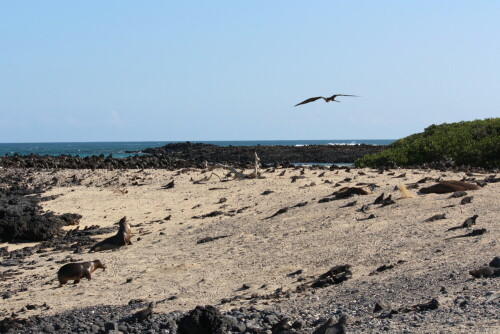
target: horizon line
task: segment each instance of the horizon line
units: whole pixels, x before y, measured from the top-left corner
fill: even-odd
[[[58,144],[71,143],[69,144],[78,143],[130,143],[153,142],[190,142],[194,143],[211,142],[255,142],[259,141],[263,142],[268,141],[325,141],[332,140],[336,141],[341,140],[347,141],[374,140],[398,140],[393,138],[371,138],[373,139],[365,138],[353,138],[355,139],[347,138],[342,138],[340,139],[273,139],[251,140],[246,139],[244,140],[151,140],[129,141],[59,141],[61,142],[56,141],[52,142],[53,141],[31,142],[32,141],[24,142],[0,142],[0,145],[7,144]]]

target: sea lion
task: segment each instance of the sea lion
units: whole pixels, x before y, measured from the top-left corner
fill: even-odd
[[[481,189],[478,185],[461,181],[449,180],[451,181],[443,181],[439,183],[429,187],[420,189],[420,192],[425,193],[436,193],[438,194],[451,193],[459,191],[476,190]]]
[[[59,270],[57,274],[58,279],[61,286],[65,284],[70,280],[74,280],[74,284],[78,284],[82,278],[86,278],[89,280],[91,279],[91,275],[96,269],[101,268],[104,270],[106,269],[106,265],[99,260],[92,261],[79,263],[69,263],[62,266]]]
[[[132,245],[131,240],[131,231],[130,224],[126,221],[126,217],[123,217],[119,222],[119,229],[117,234],[102,241],[93,246],[89,251],[90,252],[109,250],[121,247],[127,245]]]
[[[366,195],[372,193],[367,189],[359,187],[343,187],[331,195],[334,195],[336,199],[342,199],[351,197],[353,195]]]

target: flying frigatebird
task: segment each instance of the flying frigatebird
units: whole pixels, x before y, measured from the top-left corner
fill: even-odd
[[[341,103],[340,102],[340,101],[335,100],[335,98],[341,96],[345,96],[357,97],[359,96],[355,95],[337,94],[335,94],[331,96],[326,98],[321,96],[317,97],[313,97],[305,100],[295,105],[296,106],[308,103],[313,102],[321,98],[325,100],[325,102],[330,102],[332,101]]]

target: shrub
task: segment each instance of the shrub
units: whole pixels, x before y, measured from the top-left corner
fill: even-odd
[[[390,145],[383,151],[375,154],[364,156],[355,162],[356,167],[370,167],[383,166],[393,162],[401,166],[406,166],[431,162],[436,162],[451,159],[458,165],[469,165],[479,167],[500,167],[500,118],[491,118],[483,120],[465,121],[454,123],[446,123],[439,125],[432,125],[428,127],[421,133],[414,134],[398,140]]]

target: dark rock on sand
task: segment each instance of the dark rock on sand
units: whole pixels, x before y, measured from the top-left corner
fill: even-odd
[[[290,207],[286,207],[279,209],[277,212],[270,216],[264,219],[269,219],[274,217],[285,213],[288,212],[289,208]]]
[[[375,303],[375,305],[373,311],[373,313],[375,313],[383,311],[391,310],[391,307],[389,303],[382,301]]]
[[[216,210],[216,211],[211,212],[200,216],[194,216],[191,218],[196,219],[201,219],[215,217],[220,216],[225,214],[224,212]]]
[[[174,188],[175,183],[173,179],[172,181],[167,184],[163,186],[162,185],[162,189],[170,189]]]
[[[1,320],[0,321],[0,332],[2,333],[6,333],[10,331],[14,331],[18,329],[22,328],[29,324],[28,320],[24,319],[15,318],[9,317],[7,317]]]
[[[464,197],[461,201],[460,203],[461,205],[470,204],[472,202],[473,198],[473,196],[466,196],[468,197]]]
[[[392,199],[392,195],[388,195],[388,197],[384,199],[383,200],[381,204],[381,208],[382,207],[394,204],[397,203]]]
[[[489,183],[495,183],[500,182],[500,177],[496,177],[496,175],[490,175],[484,179],[484,182]]]
[[[375,199],[373,203],[374,204],[382,204],[382,203],[384,199],[385,193],[383,193]]]
[[[375,275],[381,272],[394,268],[395,266],[406,262],[406,261],[403,260],[399,260],[396,264],[383,265],[379,267],[374,271],[369,274],[369,276]]]
[[[152,302],[150,303],[149,303],[148,307],[144,309],[137,312],[130,317],[131,318],[127,320],[130,322],[135,321],[141,322],[147,319],[152,316],[153,312],[154,303]]]
[[[446,219],[446,214],[439,214],[435,215],[425,220],[425,222],[432,222],[438,220]]]
[[[471,231],[472,232],[466,234],[453,237],[448,238],[448,239],[452,239],[470,237],[479,236],[484,234],[487,233],[487,229],[483,228],[481,229],[475,229]]]
[[[493,258],[493,259],[489,264],[489,266],[497,268],[500,268],[500,257],[496,256],[498,257]]]
[[[434,179],[431,177],[425,177],[417,181],[417,183],[425,183],[429,181],[431,181]]]
[[[0,180],[0,242],[23,241],[41,241],[50,239],[63,233],[62,228],[64,226],[78,224],[81,215],[69,213],[61,215],[58,215],[51,212],[43,212],[40,205],[41,199],[40,195],[44,192],[44,188],[40,186],[35,187],[23,176],[22,172],[13,172],[3,176]]]
[[[339,318],[337,323],[333,318],[329,318],[326,322],[314,331],[313,334],[343,334],[347,333],[346,326],[347,320],[348,322],[348,317],[346,314],[342,314]]]
[[[293,181],[290,182],[293,183],[297,181],[299,179],[304,179],[307,177],[300,175],[298,176],[292,176],[289,178]]]
[[[297,270],[291,273],[287,274],[287,277],[293,277],[299,275],[303,273],[303,271],[304,270],[301,269]]]
[[[359,212],[368,213],[369,210],[370,212],[370,204],[364,204],[364,206],[363,204],[359,210],[358,210]]]
[[[369,216],[362,218],[357,218],[357,221],[361,221],[368,220],[376,218],[376,215],[374,214],[370,214]]]
[[[449,198],[457,198],[462,197],[467,195],[467,192],[463,191],[458,191],[454,192],[452,195],[451,194]]]
[[[280,321],[272,327],[271,332],[273,334],[290,334],[295,332],[292,332],[292,327],[291,322],[289,318],[285,318]]]
[[[478,217],[478,215],[474,215],[474,216],[468,218],[464,221],[462,225],[450,228],[446,231],[450,231],[462,228],[469,228],[476,224],[476,220]]]
[[[370,193],[369,191],[363,188],[359,187],[343,187],[329,196],[323,198],[318,201],[318,203],[326,203],[332,201],[348,198],[349,198],[355,195],[366,195]]]
[[[62,231],[62,227],[67,225],[66,221],[51,213],[47,213],[43,214],[39,212],[37,208],[32,208],[31,214],[24,212],[5,210],[0,209],[0,238],[2,242],[8,242],[16,240],[29,241],[41,241],[49,239],[61,233]]]
[[[227,235],[221,235],[223,236],[207,237],[203,238],[198,240],[197,243],[198,244],[206,243],[209,242],[223,238],[227,238],[229,236]]]
[[[478,269],[469,271],[469,274],[476,278],[479,278],[496,277],[500,276],[500,268],[490,267],[491,266],[487,266]]]
[[[426,311],[435,310],[439,308],[439,301],[434,298],[429,301],[429,302],[417,304],[413,305],[409,307],[405,307],[401,309],[399,310],[404,313],[409,312],[421,312]]]
[[[353,201],[348,203],[347,203],[344,205],[339,207],[339,208],[343,208],[355,206],[357,203],[357,201]]]
[[[227,331],[232,329],[230,322],[220,314],[220,312],[215,307],[208,305],[210,306],[198,306],[193,310],[179,320],[178,327],[179,334],[205,334],[226,333]]]
[[[327,197],[323,198],[319,200],[318,199],[318,203],[325,203],[337,200],[335,197]]]
[[[328,271],[323,274],[313,282],[310,286],[313,288],[321,288],[341,283],[351,278],[352,277],[352,273],[350,269],[351,266],[347,264],[348,265],[338,265],[333,267]]]
[[[370,276],[375,275],[383,271],[385,271],[394,268],[394,265],[392,264],[384,264],[376,269],[367,275]]]

